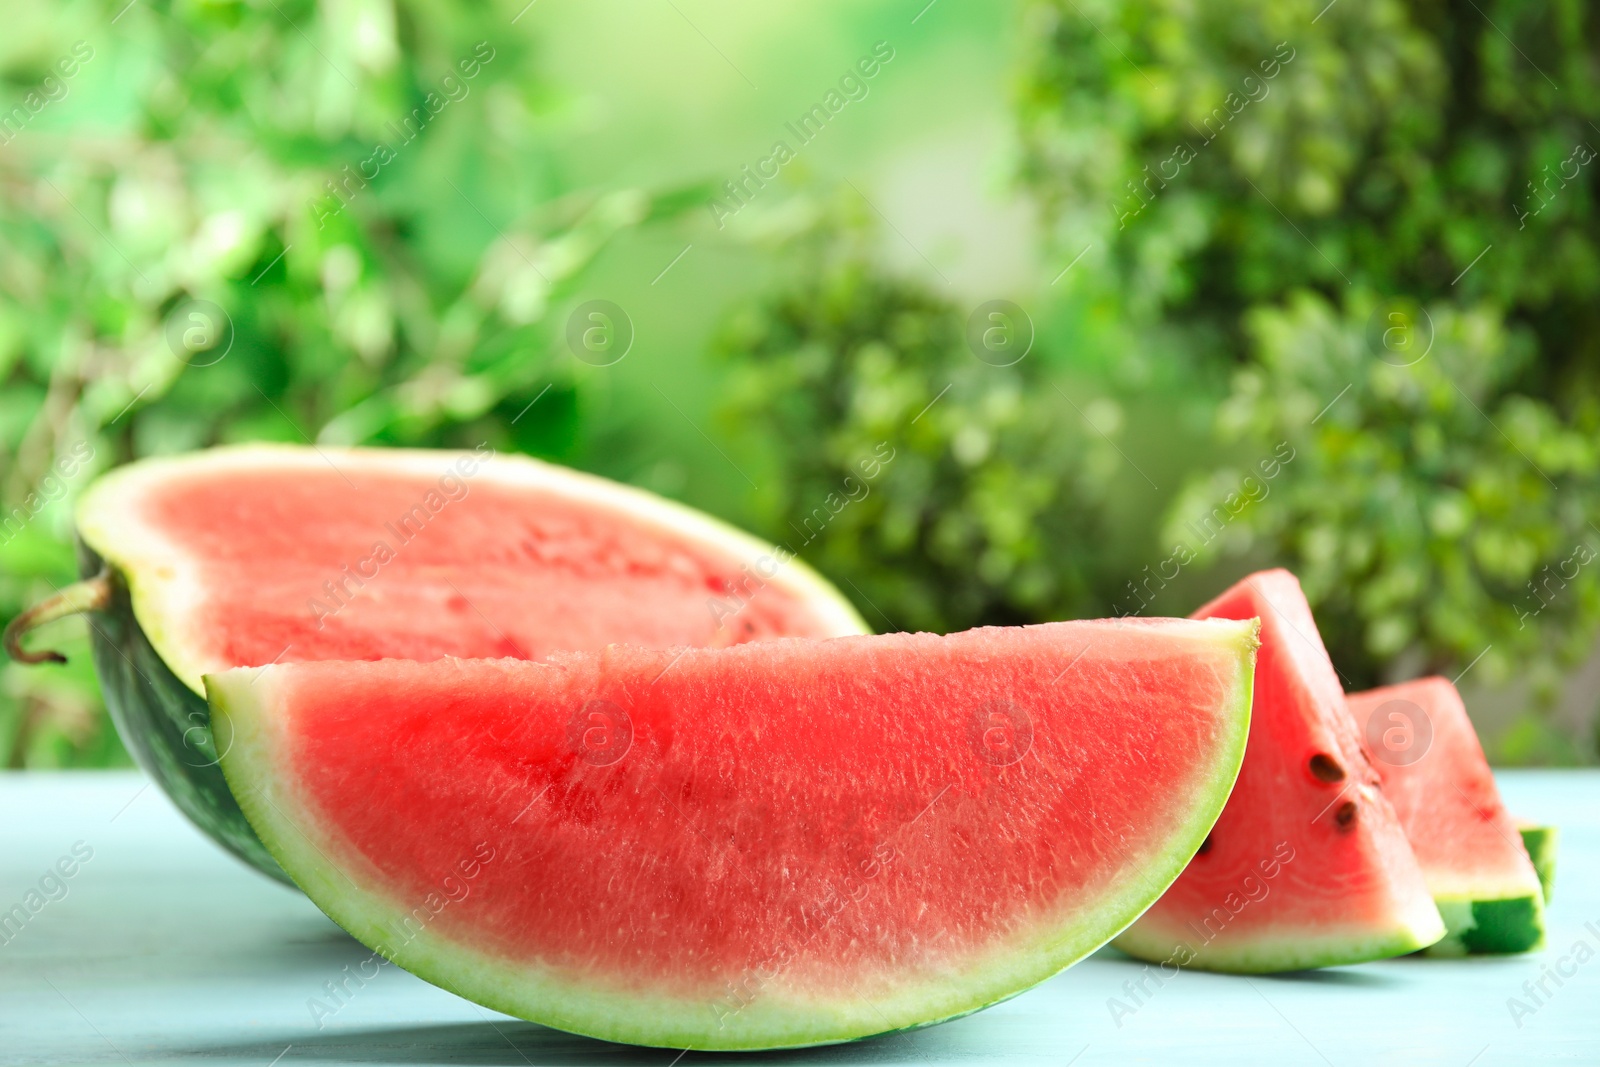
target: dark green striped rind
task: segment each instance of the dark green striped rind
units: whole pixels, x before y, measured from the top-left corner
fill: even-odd
[[[139,765],[149,774],[188,818],[226,850],[263,873],[286,884],[293,884],[253,831],[225,781],[212,735],[209,707],[203,697],[189,689],[163,661],[136,620],[124,579],[114,568],[110,570],[112,600],[106,611],[89,616],[92,653],[105,701],[122,740]],[[81,573],[86,577],[100,573],[105,564],[95,552],[80,542],[78,548]]]

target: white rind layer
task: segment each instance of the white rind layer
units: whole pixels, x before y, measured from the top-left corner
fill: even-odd
[[[189,651],[205,644],[196,639],[208,626],[198,618],[205,597],[196,561],[172,534],[152,521],[142,506],[152,488],[168,480],[200,472],[248,474],[261,471],[305,469],[325,476],[331,469],[347,476],[366,472],[412,475],[435,481],[455,460],[471,456],[481,463],[472,481],[532,489],[624,515],[631,521],[715,549],[739,566],[774,557],[775,547],[701,512],[640,489],[523,456],[434,450],[350,449],[252,443],[135,462],[102,476],[82,497],[75,513],[78,533],[83,542],[125,577],[135,617],[160,657],[191,690],[203,693],[202,675],[236,665],[205,660]],[[797,558],[790,558],[768,582],[808,605],[830,637],[870,632],[859,614],[828,582]]]

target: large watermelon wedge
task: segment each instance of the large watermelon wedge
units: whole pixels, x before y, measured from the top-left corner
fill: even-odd
[[[95,575],[7,629],[7,645],[16,653],[18,630],[67,613],[89,610],[96,664],[109,709],[133,755],[193,821],[224,846],[269,874],[284,877],[241,815],[219,771],[200,676],[231,667],[326,659],[542,656],[554,649],[597,650],[614,641],[654,646],[720,645],[776,636],[824,637],[866,632],[858,615],[831,587],[785,550],[753,539],[700,513],[638,490],[525,458],[474,452],[358,450],[256,445],[139,462],[111,472],[87,490],[76,512],[84,575]]]
[[[762,1048],[835,1042],[949,1019],[1017,994],[1098,948],[1157,898],[1197,849],[1232,788],[1248,732],[1256,623],[1166,621],[1086,622],[928,634],[757,643],[717,650],[611,649],[532,663],[503,660],[293,664],[207,676],[228,779],[261,839],[310,897],[354,936],[423,978],[491,1007],[562,1029],[628,1043],[702,1049]]]
[[[1506,811],[1484,754],[1456,687],[1446,678],[1429,677],[1348,696],[1348,707],[1374,758],[1373,766],[1409,838],[1449,934],[1427,951],[1437,955],[1523,952],[1542,946],[1545,937],[1542,883],[1512,817]]]
[[[1157,904],[1115,942],[1117,947],[1146,960],[1225,971],[1270,972],[1359,962],[1411,952],[1438,941],[1446,932],[1405,834],[1365,756],[1344,702],[1344,695],[1297,579],[1285,570],[1250,575],[1194,614],[1199,618],[1261,618],[1261,640],[1249,747],[1237,786],[1201,853]]]

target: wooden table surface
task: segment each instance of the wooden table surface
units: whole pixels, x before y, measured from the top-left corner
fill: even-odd
[[[1414,958],[1254,980],[1186,971],[1116,1019],[1109,1003],[1143,967],[1107,949],[1032,991],[993,1009],[931,1029],[846,1045],[783,1053],[732,1055],[629,1048],[575,1037],[482,1009],[387,966],[320,1027],[308,1004],[330,979],[370,955],[302,898],[237,864],[190,828],[154,786],[135,773],[0,774],[0,915],[17,904],[45,902],[20,928],[0,928],[0,1064],[418,1064],[735,1064],[966,1063],[1076,1065],[1145,1063],[1361,1065],[1392,1064],[1474,1067],[1545,1062],[1600,1064],[1600,771],[1503,772],[1502,787],[1515,814],[1560,824],[1563,835],[1548,950],[1531,956],[1448,961]],[[1536,1006],[1521,987],[1558,964],[1567,973]],[[1514,1018],[1508,999],[1516,997],[1533,1009]]]

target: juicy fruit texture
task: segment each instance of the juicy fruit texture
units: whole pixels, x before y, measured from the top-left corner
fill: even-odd
[[[836,636],[865,630],[855,612],[798,561],[781,562],[779,551],[689,510],[637,490],[525,458],[469,453],[248,446],[133,464],[96,483],[78,510],[81,536],[96,552],[126,574],[138,618],[175,673],[198,692],[201,674],[233,667],[324,659],[435,659],[443,656],[541,658],[552,650],[596,650],[614,642],[656,647],[725,645],[774,636]]]
[[[1145,909],[1183,868],[1224,804],[1248,736],[1255,623],[1167,621],[1066,623],[928,634],[757,643],[717,650],[610,649],[534,663],[502,660],[293,664],[207,676],[229,781],[262,839],[315,903],[359,939],[425,979],[491,1007],[569,1031],[638,1044],[704,1049],[786,1047],[839,1041],[946,1020],[1014,995],[1093,951]]]
[[[1539,877],[1503,804],[1489,766],[1457,690],[1447,678],[1429,677],[1348,696],[1348,706],[1356,727],[1367,740],[1382,787],[1404,827],[1449,933],[1427,951],[1436,955],[1519,952],[1539,947],[1544,941],[1543,896]]]
[[[85,575],[110,572],[111,604],[90,627],[96,665],[109,709],[129,750],[196,825],[234,854],[273,877],[288,880],[252,832],[223,780],[200,679],[205,671],[301,660],[545,655],[552,649],[597,649],[616,640],[656,646],[722,645],[775,636],[831,636],[865,632],[865,625],[839,594],[796,559],[705,516],[625,486],[523,458],[452,452],[244,446],[137,463],[110,473],[90,489],[78,507],[81,566]]]
[[[1411,952],[1437,941],[1446,931],[1401,826],[1361,748],[1345,706],[1344,696],[1297,579],[1284,570],[1252,574],[1195,613],[1196,618],[1261,618],[1261,636],[1251,731],[1244,764],[1231,798],[1199,854],[1159,902],[1115,942],[1117,947],[1144,960],[1223,971],[1260,973],[1353,963]]]
[[[1559,838],[1558,827],[1536,824],[1519,819],[1518,826],[1523,844],[1536,871],[1541,886],[1543,901],[1548,906],[1552,895]]]

